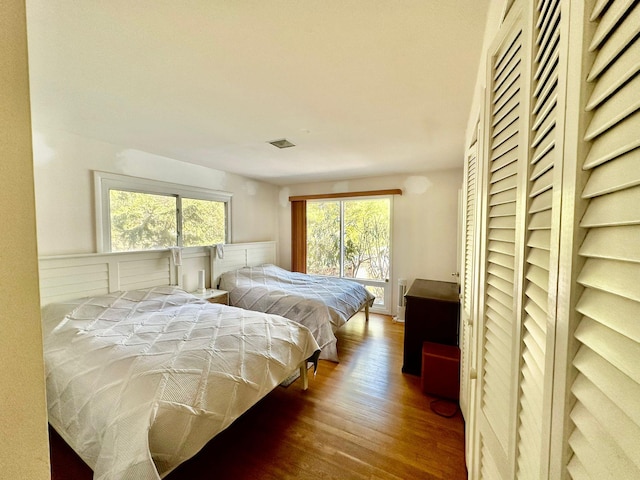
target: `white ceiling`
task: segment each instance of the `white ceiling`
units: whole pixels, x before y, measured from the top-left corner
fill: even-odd
[[[465,138],[489,0],[27,0],[33,128],[60,129],[76,134],[281,185],[313,181],[336,180],[391,174],[413,173],[462,166]],[[297,146],[279,150],[267,142],[286,138]]]

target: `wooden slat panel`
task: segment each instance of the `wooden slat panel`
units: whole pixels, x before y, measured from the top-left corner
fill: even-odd
[[[530,205],[529,212],[533,213],[551,209],[553,200],[553,193],[551,189],[550,189],[538,194],[532,198]]]
[[[607,327],[610,331],[615,332],[637,343],[640,343],[640,322],[629,322],[628,318],[640,318],[640,305],[638,302],[606,292],[597,290],[590,290],[580,297],[577,307],[577,311],[601,325]],[[633,387],[640,389],[640,384]]]
[[[494,287],[499,290],[505,293],[506,295],[511,296],[513,295],[513,283],[504,280],[498,277],[493,276],[487,279],[487,284],[492,287]]]
[[[551,188],[553,183],[553,176],[554,174],[552,170],[547,170],[543,175],[538,178],[536,178],[530,186],[531,194],[533,196],[539,195],[545,191]]]
[[[597,20],[598,17],[602,14],[604,10],[609,4],[612,0],[597,0],[594,6],[590,16],[590,20],[593,21]]]
[[[585,263],[578,277],[578,282],[585,286],[605,291],[608,291],[632,300],[640,301],[640,289],[638,289],[638,278],[640,278],[640,265],[628,262],[594,259],[588,259]]]
[[[627,376],[603,358],[587,348],[581,348],[574,359],[574,365],[578,371],[602,392],[608,395],[609,400],[620,408],[627,407],[625,415],[629,415],[630,420],[637,425],[640,424],[640,387],[637,383],[629,382]],[[622,386],[626,388],[619,388]]]
[[[496,104],[500,104],[503,96],[509,98],[513,91],[514,86],[518,80],[521,74],[520,63],[521,61],[519,56],[517,56],[507,64],[505,70],[502,75],[498,78],[498,82],[495,86],[494,90],[495,92],[494,101]]]
[[[502,288],[498,288],[490,283],[487,288],[487,294],[493,301],[497,301],[507,308],[511,308],[513,304],[513,286],[509,284],[508,285],[502,284],[499,286]]]
[[[515,243],[515,236],[514,238],[515,230],[493,230],[488,233],[488,238],[491,240],[504,241],[502,242]]]
[[[505,254],[494,252],[490,252],[487,257],[488,261],[493,264],[505,267],[513,270],[514,266],[514,259],[512,255]]]
[[[516,319],[514,294],[515,276],[515,243],[518,212],[520,151],[522,146],[522,75],[524,71],[522,29],[514,28],[505,39],[492,69],[492,85],[488,87],[493,94],[490,100],[490,140],[487,167],[488,171],[487,214],[487,236],[489,240],[484,256],[486,263],[485,296],[482,300],[484,333],[481,337],[482,364],[480,398],[480,433],[490,445],[488,456],[480,459],[480,470],[484,476],[496,471],[496,476],[487,478],[503,478],[506,450],[510,441],[510,419],[505,413],[509,411],[511,405],[513,369],[511,354]],[[500,465],[496,464],[492,455],[500,459]]]
[[[497,171],[510,164],[517,161],[518,157],[518,152],[514,144],[514,148],[505,153],[501,157],[497,158],[492,162],[491,167],[491,172]]]
[[[551,222],[551,217],[552,213],[551,210],[546,210],[539,212],[530,214],[529,221],[529,230],[549,229]]]
[[[514,115],[519,118],[517,110],[519,106],[519,100],[518,93],[516,90],[511,97],[503,99],[497,107],[492,119],[491,120],[493,129],[494,128],[502,124]],[[492,129],[492,138],[494,133]],[[509,123],[513,124],[513,121]],[[502,132],[502,129],[498,130]]]
[[[463,298],[462,299],[463,307],[467,315],[471,316],[471,303],[473,275],[473,258],[475,242],[475,213],[477,194],[477,144],[472,147],[472,152],[468,158],[466,171],[467,177],[467,182],[465,204],[465,212],[464,253],[464,271],[462,276],[464,283],[462,291]],[[467,387],[465,379],[468,375],[467,372],[461,372],[461,383],[463,390]],[[467,368],[467,362],[461,362],[462,368]],[[464,352],[465,356],[470,352]]]
[[[492,145],[491,161],[493,162],[517,147],[517,142],[516,133],[518,132],[508,129],[501,135],[500,141],[495,141]]]
[[[492,133],[492,138],[495,138],[497,135],[514,126],[514,123],[519,119],[518,110],[514,107],[518,107],[517,98],[514,98],[513,108],[505,110],[505,115],[500,117],[496,117],[498,121],[494,126]]]
[[[585,135],[585,139],[589,140],[604,132],[640,108],[640,95],[637,94],[640,89],[640,76],[636,76],[596,109]]]
[[[640,70],[640,43],[636,42],[624,50],[616,62],[612,65],[600,76],[600,80],[596,85],[587,104],[587,110],[593,110],[598,106],[630,79]]]
[[[593,168],[607,161],[615,158],[640,147],[640,137],[637,133],[640,129],[640,112],[636,112],[617,125],[615,129],[606,132],[595,139],[590,150],[584,165],[585,169]]]
[[[547,135],[533,150],[533,155],[531,160],[531,164],[535,166],[534,172],[537,172],[539,170],[545,170],[544,165],[549,163],[545,159],[549,157],[549,152],[554,148],[555,140],[552,135]]]
[[[550,250],[550,238],[548,232],[544,230],[537,230],[530,233],[528,241],[527,246],[534,248],[539,248],[548,251]]]
[[[494,229],[513,229],[515,217],[511,216],[512,217],[501,217],[491,218],[489,222],[489,228]]]
[[[522,342],[518,423],[517,478],[545,478],[549,457],[548,448],[544,447],[550,434],[549,410],[545,410],[545,403],[551,400],[551,392],[545,390],[549,373],[545,370],[550,363],[547,357],[547,324],[553,321],[554,311],[549,316],[550,256],[551,237],[557,238],[558,230],[552,226],[554,202],[553,190],[558,154],[555,148],[556,142],[558,69],[560,29],[560,2],[556,0],[542,0],[538,6],[539,12],[543,19],[536,22],[540,29],[535,37],[535,58],[538,63],[534,77],[531,147],[533,153],[529,159],[528,194],[530,199],[527,213],[528,252],[526,257],[524,285],[524,316],[522,326]]]
[[[638,478],[639,471],[624,457],[619,457],[620,448],[609,434],[611,430],[604,425],[593,421],[592,413],[584,406],[589,403],[589,398],[579,397],[580,401],[571,413],[571,417],[584,440],[580,443],[576,442],[577,434],[571,435],[570,444],[579,455],[582,460],[586,460],[586,469],[592,478],[605,479]],[[619,458],[615,470],[611,470],[611,458]],[[577,388],[572,391],[577,396],[586,393]],[[609,405],[601,405],[602,410],[606,409]],[[581,385],[576,381],[576,387]],[[592,442],[597,438],[597,443]]]
[[[513,277],[513,269],[494,264],[489,264],[487,269],[490,275],[492,275],[508,282],[512,283]]]
[[[598,52],[595,60],[588,77],[588,81],[593,81],[606,69],[617,60],[622,51],[629,46],[640,31],[640,4],[637,4],[628,15],[623,23],[619,26],[611,33],[606,42]]]
[[[489,192],[491,196],[495,195],[497,193],[504,192],[510,189],[515,202],[516,192],[515,190],[517,186],[517,177],[514,175],[493,183],[492,184]]]
[[[587,80],[595,83],[588,107],[593,113],[585,138],[592,145],[582,167],[590,172],[590,178],[581,196],[588,204],[580,225],[588,231],[579,252],[585,261],[577,280],[585,288],[576,307],[579,321],[574,334],[580,348],[572,362],[577,372],[571,389],[575,402],[571,412],[573,427],[569,441],[571,459],[568,470],[575,477],[587,474],[592,478],[640,478],[640,406],[637,399],[640,394],[640,328],[638,320],[640,309],[640,269],[638,239],[640,224],[640,195],[638,157],[637,149],[640,144],[640,105],[638,68],[639,60],[640,2],[628,0],[619,0],[611,2],[598,2],[590,18],[599,23],[590,45],[597,55]]]
[[[525,291],[526,296],[532,301],[542,310],[546,312],[548,309],[548,292],[546,286],[539,286],[531,282],[527,284]]]
[[[541,249],[531,249],[527,256],[527,262],[532,265],[534,265],[547,271],[549,271],[549,252]],[[546,285],[540,285],[542,286],[546,288]]]
[[[640,147],[634,150],[618,157],[615,162],[608,162],[603,164],[597,169],[592,172],[582,194],[584,198],[589,198],[613,192],[617,190],[628,188],[636,185],[640,185]]]
[[[506,178],[513,176],[517,174],[517,162],[513,162],[509,164],[492,173],[491,179],[491,183],[494,184]]]
[[[640,263],[640,224],[620,227],[610,227],[591,229],[588,233],[580,248],[579,253],[583,256],[614,260],[619,260]]]
[[[492,186],[489,192],[492,196],[489,200],[489,206],[498,205],[502,203],[515,202],[516,198],[516,193],[517,179],[514,177],[510,177],[512,180],[506,179],[498,184]]]
[[[634,0],[618,0],[611,5],[606,11],[598,25],[597,29],[593,36],[589,49],[593,52],[600,47],[605,38],[609,36],[614,29],[618,27],[618,23],[634,3]]]
[[[518,56],[521,49],[521,32],[517,32],[513,37],[505,42],[503,47],[497,55],[495,62],[493,79],[494,77],[494,84],[496,84],[500,76],[503,76],[507,66],[512,59],[516,56]]]
[[[585,228],[590,227],[594,227],[620,225],[626,225],[640,223],[640,186],[635,187],[593,198],[590,202],[587,210],[581,222],[581,226]]]
[[[495,460],[491,454],[491,449],[487,448],[486,444],[482,441],[481,454],[481,474],[482,478],[489,479],[496,479],[501,478],[500,472],[496,464]]]
[[[487,250],[490,252],[497,252],[505,254],[512,256],[515,254],[515,247],[514,243],[495,240],[489,241]]]
[[[512,203],[507,203],[494,206],[491,209],[490,216],[491,218],[498,217],[515,216],[516,212],[516,207],[515,203],[511,202]]]

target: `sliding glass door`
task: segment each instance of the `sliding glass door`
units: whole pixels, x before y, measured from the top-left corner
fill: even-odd
[[[307,273],[348,278],[358,281],[376,296],[374,307],[376,311],[390,313],[391,290],[389,286],[390,264],[391,198],[384,198],[313,201],[307,202]]]

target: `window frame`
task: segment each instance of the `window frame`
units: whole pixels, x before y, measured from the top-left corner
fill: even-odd
[[[393,271],[392,267],[393,247],[393,225],[394,199],[393,194],[386,193],[375,195],[334,195],[321,198],[322,197],[311,198],[305,201],[305,214],[309,203],[324,202],[330,202],[334,201],[339,203],[340,215],[340,234],[341,238],[340,253],[340,276],[335,278],[342,278],[354,281],[365,286],[381,287],[384,292],[383,305],[374,305],[371,310],[376,313],[390,314],[392,310],[392,305],[393,289],[390,281]],[[350,201],[375,200],[384,200],[389,200],[389,278],[379,280],[344,277],[344,220],[344,203]],[[306,214],[305,217],[305,246],[309,246],[306,240]],[[305,273],[308,259],[305,251]]]
[[[232,193],[168,182],[99,171],[94,171],[95,212],[96,216],[96,240],[98,253],[112,252],[111,243],[110,190],[115,190],[175,197],[176,201],[177,233],[176,246],[183,248],[200,248],[198,247],[182,247],[182,228],[181,203],[183,198],[223,202],[225,206],[225,243],[231,243],[231,209]]]

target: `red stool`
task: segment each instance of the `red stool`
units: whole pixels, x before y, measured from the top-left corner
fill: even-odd
[[[422,391],[427,394],[452,400],[458,401],[459,397],[460,383],[459,377],[460,351],[459,347],[429,342],[424,342],[422,350],[422,364],[421,381]]]

